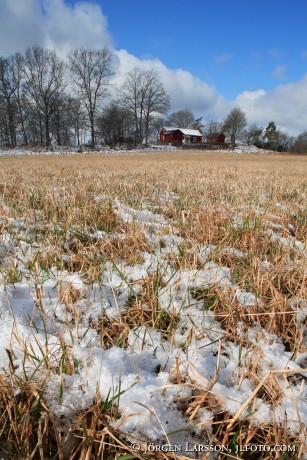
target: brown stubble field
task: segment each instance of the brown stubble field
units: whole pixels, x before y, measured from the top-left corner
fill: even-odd
[[[229,445],[235,441],[244,446],[257,443],[296,445],[296,452],[281,458],[280,453],[262,454],[256,458],[295,459],[304,458],[307,413],[296,412],[300,428],[293,431],[292,425],[272,420],[251,422],[246,410],[255,408],[259,399],[273,412],[283,400],[284,385],[295,385],[303,393],[307,363],[306,315],[307,311],[307,205],[307,156],[284,155],[178,152],[101,155],[8,156],[0,158],[0,236],[7,244],[1,254],[0,275],[6,290],[26,280],[33,287],[43,324],[46,311],[41,279],[43,272],[46,280],[51,269],[80,275],[85,286],[104,285],[103,275],[106,266],[131,267],[145,266],[146,254],[161,254],[160,272],[151,270],[141,279],[129,281],[136,293],[129,297],[124,310],[117,317],[107,315],[98,323],[88,322],[87,327],[97,329],[102,348],[126,347],[129,334],[136,328],[143,327],[161,332],[161,340],[185,352],[203,337],[193,321],[190,326],[182,326],[183,313],[171,309],[166,312],[159,300],[169,281],[165,270],[173,270],[179,281],[188,273],[202,272],[210,262],[229,271],[229,283],[216,282],[203,286],[191,283],[189,293],[211,315],[223,334],[215,340],[219,344],[215,374],[208,384],[203,374],[197,382],[181,374],[180,357],[169,371],[171,385],[189,385],[194,388],[188,400],[181,401],[182,415],[192,423],[201,423],[201,409],[212,411],[214,424],[210,430],[205,423],[203,434],[211,442]],[[140,458],[131,449],[131,434],[123,429],[114,430],[114,421],[120,417],[121,406],[114,401],[109,407],[97,397],[93,406],[80,413],[78,421],[70,428],[76,440],[71,444],[71,435],[57,436],[55,418],[45,399],[41,375],[75,375],[77,370],[61,331],[58,338],[62,354],[56,363],[37,356],[38,367],[30,381],[16,371],[13,348],[8,350],[8,366],[0,372],[1,390],[0,447],[18,458],[48,458],[48,450],[60,459],[121,458]],[[243,381],[248,381],[252,390],[239,409],[233,411],[217,393],[223,356],[230,360],[229,342],[241,353],[232,375],[234,385],[239,389]],[[83,295],[76,284],[58,281],[58,303],[67,307],[76,328],[83,326],[87,320],[79,305]],[[273,360],[270,369],[261,366],[275,337],[279,339],[289,360],[299,367],[274,367]],[[33,360],[33,348],[21,341],[19,349],[29,361]],[[15,249],[25,243],[32,250],[21,260]],[[45,416],[43,423],[33,416],[33,407]],[[177,458],[172,454],[156,453],[152,458]],[[254,296],[254,301],[243,303],[241,293]],[[30,403],[17,398],[24,392]],[[248,458],[232,454],[221,458]],[[162,219],[159,228],[152,216]],[[60,326],[70,329],[69,319]],[[74,446],[69,455],[65,443]],[[177,238],[178,244],[169,243],[171,237]],[[178,344],[179,326],[183,340]],[[128,283],[125,274],[122,281]]]

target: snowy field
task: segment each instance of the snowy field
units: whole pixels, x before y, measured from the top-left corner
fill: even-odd
[[[81,146],[72,147],[56,146],[49,148],[37,146],[33,146],[32,148],[28,147],[16,147],[13,149],[0,148],[0,156],[32,155],[53,155],[89,153],[92,152],[89,147]],[[176,147],[161,145],[150,145],[145,149],[133,148],[127,151],[127,148],[118,146],[113,148],[108,146],[98,146],[95,150],[95,154],[137,154],[153,152],[177,152],[181,150]],[[260,149],[253,145],[242,144],[238,144],[234,151],[230,149],[218,150],[219,153],[231,153],[248,154],[252,153],[265,154],[276,154],[276,152],[269,151],[264,149]],[[195,151],[200,152],[196,148]]]
[[[307,391],[307,352],[306,329],[307,308],[306,249],[307,227],[307,166],[305,157],[254,154],[238,155],[247,151],[241,149],[237,153],[169,151],[114,155],[47,155],[12,154],[2,151],[0,175],[0,382],[0,457],[7,459],[158,459],[193,458],[212,459],[241,458],[306,459]]]

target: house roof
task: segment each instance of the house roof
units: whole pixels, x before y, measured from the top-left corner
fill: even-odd
[[[184,135],[197,136],[202,136],[202,135],[199,130],[191,129],[185,129],[179,128],[179,129]]]
[[[166,131],[165,132],[164,134],[169,134],[178,130],[178,128],[174,127],[165,127],[162,129]]]
[[[179,128],[175,127],[163,127],[163,131],[164,130],[172,132],[170,131],[175,131]]]
[[[199,130],[192,129],[188,129],[175,127],[165,127],[162,129],[166,130],[164,134],[169,134],[171,133],[179,130],[182,134],[190,136],[202,136],[202,135]]]

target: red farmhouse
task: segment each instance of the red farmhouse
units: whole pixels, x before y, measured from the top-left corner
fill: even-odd
[[[198,143],[202,141],[202,135],[199,130],[170,127],[164,127],[160,133],[160,141],[166,141],[170,143],[176,142],[185,143]]]
[[[206,139],[207,143],[224,143],[226,138],[224,134],[222,133],[212,133],[208,135],[207,135]]]

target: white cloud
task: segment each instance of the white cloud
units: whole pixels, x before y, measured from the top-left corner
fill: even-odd
[[[107,19],[103,14],[100,6],[91,2],[82,1],[71,6],[66,4],[64,0],[0,0],[0,55],[8,55],[19,51],[23,51],[29,46],[36,44],[44,47],[55,48],[58,54],[62,57],[72,48],[84,45],[94,48],[100,48],[106,46],[113,46],[113,39],[107,27]]]
[[[297,82],[278,86],[274,91],[267,92],[263,90],[259,90],[254,92],[242,92],[236,99],[236,104],[246,112],[249,123],[256,123],[265,127],[269,121],[274,121],[279,128],[284,129],[294,136],[299,134],[307,128],[307,73],[302,79]]]
[[[176,111],[185,108],[191,109],[196,116],[202,116],[213,112],[219,116],[224,116],[226,112],[230,109],[230,103],[223,98],[214,87],[196,77],[188,71],[181,69],[172,70],[168,68],[158,59],[139,59],[125,50],[116,51],[119,63],[118,74],[114,80],[117,85],[121,84],[125,77],[126,73],[136,67],[147,69],[154,69],[158,72],[167,92],[171,98],[172,111]]]
[[[79,2],[72,6],[66,5],[63,0],[43,0],[47,13],[45,20],[46,29],[45,40],[45,46],[55,49],[63,57],[71,49],[86,45],[94,49],[103,48],[104,46],[113,47],[113,39],[107,27],[107,19],[103,14],[100,6],[93,3],[85,2]]]
[[[42,13],[41,4],[39,0],[0,0],[0,55],[5,56],[15,53],[17,51],[24,51],[28,45],[37,44],[42,44],[43,34]]]

